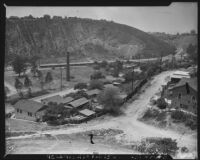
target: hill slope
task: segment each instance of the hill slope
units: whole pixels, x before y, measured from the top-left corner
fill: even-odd
[[[120,24],[103,20],[96,20],[67,17],[65,18],[55,16],[51,19],[48,15],[40,18],[34,18],[31,16],[27,17],[20,18],[16,17],[11,17],[6,19],[6,61],[9,61],[14,54],[33,55],[40,55],[44,58],[50,57],[53,58],[65,56],[67,47],[72,47],[73,49],[72,57],[75,59],[80,59],[85,57],[89,57],[93,59],[103,59],[101,58],[111,59],[117,57],[131,57],[139,54],[143,57],[156,57],[161,55],[167,55],[172,53],[174,48],[173,46],[153,36],[135,28]]]

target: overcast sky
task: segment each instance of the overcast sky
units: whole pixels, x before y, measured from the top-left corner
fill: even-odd
[[[148,32],[156,32],[177,33],[188,32],[193,29],[197,30],[197,3],[185,2],[179,3],[173,3],[168,7],[16,7],[6,6],[6,17],[15,16],[21,17],[31,15],[35,17],[41,17],[46,14],[52,16],[57,15],[55,16],[70,17],[76,17],[97,19],[101,19],[112,20],[115,22],[128,25],[139,29]]]

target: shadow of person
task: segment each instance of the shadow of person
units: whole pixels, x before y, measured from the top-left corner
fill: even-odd
[[[93,133],[89,134],[90,138],[90,143],[93,144],[94,144],[93,139],[93,134],[91,134]]]

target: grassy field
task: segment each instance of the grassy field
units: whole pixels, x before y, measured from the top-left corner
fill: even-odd
[[[75,83],[82,82],[87,82],[90,80],[90,76],[93,72],[94,71],[92,67],[86,66],[72,66],[70,71],[71,77],[72,77],[70,82],[67,82],[66,79],[66,72],[64,68],[62,70],[62,82],[63,88],[73,88]],[[50,89],[53,91],[59,90],[60,88],[61,76],[61,72],[60,68],[57,68],[53,69],[47,69],[41,70],[43,74],[44,78],[49,70],[51,72],[53,77],[53,81],[52,83],[48,85],[48,84],[44,86],[44,89]],[[42,89],[41,88],[38,78],[34,77],[33,76],[31,72],[27,73],[27,74],[31,80],[33,85],[32,88],[33,91],[37,91]],[[4,80],[14,86],[15,81],[15,77],[17,77],[17,75],[12,72],[9,71],[4,73]],[[19,79],[22,83],[24,82],[24,78],[23,77]]]

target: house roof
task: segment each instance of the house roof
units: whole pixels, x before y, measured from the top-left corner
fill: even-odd
[[[64,100],[62,102],[65,104],[70,102],[74,100],[72,97],[67,97],[62,99]]]
[[[78,107],[89,102],[86,98],[83,97],[83,98],[78,99],[71,102],[68,104],[74,107]]]
[[[99,105],[95,106],[95,109],[103,110],[103,106],[102,105]]]
[[[172,89],[182,86],[184,86],[187,82],[189,86],[196,91],[197,91],[197,78],[182,78]]]
[[[97,95],[101,92],[100,91],[99,89],[92,89],[94,90],[90,90],[85,93],[89,96],[96,95]]]
[[[106,88],[118,88],[112,84],[107,84],[103,86]]]
[[[43,107],[43,104],[38,102],[36,102],[32,100],[21,100],[17,102],[14,106],[15,108],[23,110],[28,112],[35,113]]]
[[[86,116],[87,117],[92,115],[96,113],[95,112],[91,110],[87,109],[85,109],[78,112]]]
[[[64,105],[65,108],[68,109],[72,109],[73,107],[68,105]]]
[[[72,117],[70,118],[76,120],[81,120],[87,118],[85,117],[80,115],[77,115]]]
[[[43,102],[46,102],[48,104],[50,102],[56,102],[58,104],[63,103],[63,98],[61,96],[57,95],[50,97],[40,100]]]

